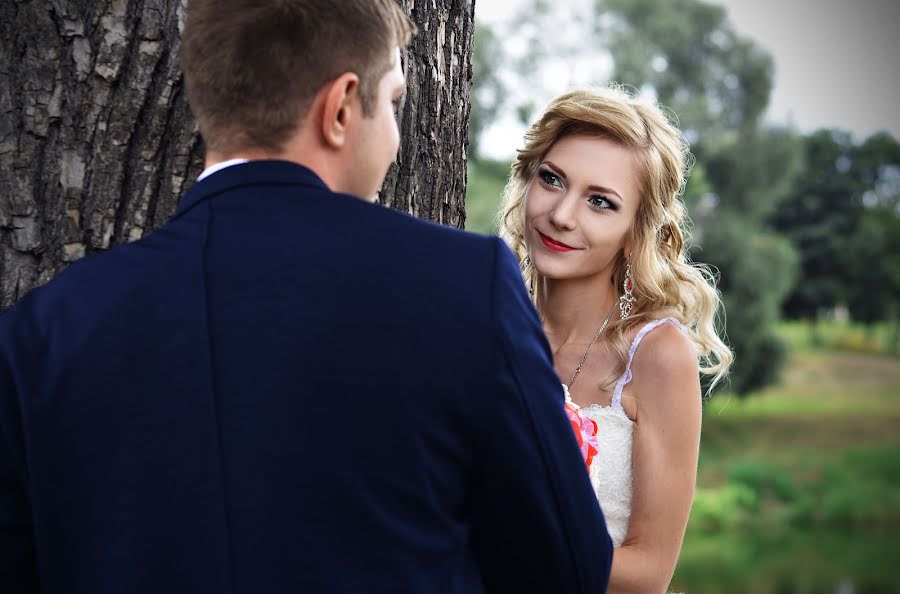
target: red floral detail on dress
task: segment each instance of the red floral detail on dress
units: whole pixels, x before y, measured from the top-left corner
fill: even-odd
[[[579,406],[572,401],[568,391],[567,386],[564,385],[566,398],[565,403],[565,412],[572,426],[580,451],[589,470],[594,457],[599,451],[599,443],[597,438],[598,430],[597,422],[583,415]]]

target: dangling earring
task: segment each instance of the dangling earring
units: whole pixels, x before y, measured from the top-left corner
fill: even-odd
[[[630,257],[626,261],[626,266],[625,277],[623,283],[623,294],[620,298],[619,303],[621,319],[626,319],[630,314],[635,300],[633,293],[634,282]]]
[[[533,297],[534,293],[534,277],[532,272],[531,279],[529,282],[528,291],[529,295]],[[523,262],[523,271],[528,268],[531,267],[532,263],[530,257],[531,256],[526,256]]]

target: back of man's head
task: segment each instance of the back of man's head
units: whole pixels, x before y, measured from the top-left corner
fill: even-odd
[[[359,95],[364,115],[369,115],[377,99],[378,82],[391,68],[396,47],[407,45],[415,27],[394,0],[191,0],[188,5],[181,58],[186,80],[188,98],[208,150],[219,155],[233,155],[243,152],[278,154],[294,134],[323,85],[347,71],[359,76]]]

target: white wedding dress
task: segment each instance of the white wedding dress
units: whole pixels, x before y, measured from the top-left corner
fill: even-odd
[[[616,384],[610,406],[592,405],[581,408],[583,414],[597,423],[599,450],[592,462],[589,472],[592,484],[603,511],[610,536],[615,547],[621,546],[627,533],[631,512],[632,490],[632,443],[634,423],[626,414],[621,404],[622,390],[632,379],[631,366],[636,350],[645,336],[654,329],[668,322],[685,331],[683,325],[674,318],[669,317],[650,322],[639,331],[631,345],[625,372]]]

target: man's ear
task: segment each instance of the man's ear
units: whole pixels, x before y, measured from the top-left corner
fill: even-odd
[[[360,109],[359,94],[359,77],[355,73],[349,72],[343,74],[326,85],[323,109],[323,115],[321,131],[325,144],[334,149],[341,149],[346,143],[348,129],[353,118],[357,117],[361,114],[355,113]]]

